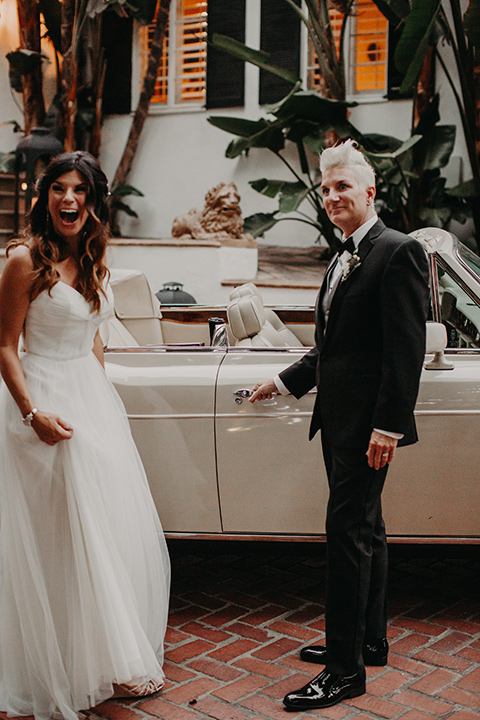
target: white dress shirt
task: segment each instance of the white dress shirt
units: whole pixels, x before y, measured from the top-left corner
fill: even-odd
[[[329,280],[329,287],[334,288],[340,275],[344,270],[345,265],[352,254],[346,250],[341,255],[337,255],[333,262],[336,263],[331,272]],[[378,220],[377,214],[363,224],[352,233],[351,238],[354,244],[357,249],[361,241]],[[273,379],[277,389],[281,395],[288,395],[290,392],[277,374]],[[399,440],[403,438],[404,434],[390,431],[386,431],[374,428],[374,430],[382,434]],[[341,241],[343,242],[347,239],[344,234]]]

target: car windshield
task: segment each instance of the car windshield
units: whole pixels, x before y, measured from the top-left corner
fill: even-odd
[[[458,252],[460,256],[463,260],[480,280],[480,257],[467,247],[459,242],[458,245]]]

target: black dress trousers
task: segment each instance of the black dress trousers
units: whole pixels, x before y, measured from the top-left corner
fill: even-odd
[[[342,675],[365,674],[362,651],[365,644],[385,637],[387,624],[386,605],[387,575],[388,566],[387,543],[381,505],[381,494],[389,466],[378,470],[368,467],[366,449],[333,448],[322,433],[323,451],[330,491],[326,522],[327,544],[326,633],[326,643],[328,650],[328,671]]]

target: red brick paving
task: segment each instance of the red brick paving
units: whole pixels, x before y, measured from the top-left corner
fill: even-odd
[[[311,678],[319,669],[299,660],[298,651],[303,644],[322,642],[324,625],[325,545],[170,541],[173,575],[171,613],[167,638],[165,670],[168,682],[163,692],[146,700],[109,700],[89,713],[90,717],[113,720],[304,720],[480,720],[480,548],[430,548],[393,546],[390,555],[389,636],[391,647],[388,667],[367,668],[367,694],[322,711],[286,713],[281,702],[283,695]]]

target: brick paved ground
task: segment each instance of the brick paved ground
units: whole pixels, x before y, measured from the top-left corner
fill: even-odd
[[[321,712],[287,713],[280,702],[283,695],[311,678],[314,667],[298,660],[300,646],[322,640],[324,627],[323,608],[325,569],[325,547],[321,544],[234,543],[170,541],[173,573],[172,607],[167,637],[166,670],[168,681],[163,693],[141,701],[109,701],[95,709],[95,716],[112,720],[139,720],[156,717],[165,720],[294,720],[299,717],[338,720],[397,720],[430,720],[434,718],[466,720],[480,719],[480,547],[460,548],[420,548],[392,547],[390,561],[389,636],[391,651],[387,668],[368,668],[367,694]]]

